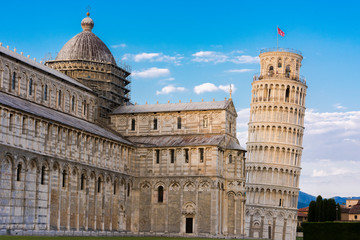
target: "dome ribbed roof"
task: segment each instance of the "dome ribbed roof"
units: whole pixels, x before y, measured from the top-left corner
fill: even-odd
[[[94,25],[93,21],[89,16],[82,20],[81,24],[83,31],[75,36],[66,43],[57,55],[56,60],[86,60],[100,62],[109,62],[115,65],[117,64],[112,54],[106,45],[93,33],[91,31]]]

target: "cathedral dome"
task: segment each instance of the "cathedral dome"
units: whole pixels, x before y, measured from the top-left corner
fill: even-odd
[[[115,65],[117,64],[112,54],[108,48],[92,31],[94,24],[93,20],[89,17],[90,13],[87,13],[87,17],[82,20],[81,24],[83,31],[75,36],[66,43],[63,47],[58,54],[56,58],[57,61],[66,60],[86,60],[91,61],[108,63],[109,62]]]

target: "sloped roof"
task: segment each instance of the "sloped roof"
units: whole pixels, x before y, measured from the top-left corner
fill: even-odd
[[[226,149],[235,150],[240,150],[245,151],[245,149],[241,147],[241,145],[236,141],[232,139],[231,139],[227,145],[226,144]]]
[[[357,204],[351,207],[350,211],[349,209],[349,214],[360,214],[360,199]]]
[[[176,147],[199,146],[221,146],[225,138],[225,134],[191,134],[187,135],[177,135],[155,136],[135,136],[127,137],[127,139],[136,144],[144,145],[142,146],[147,147]],[[234,150],[244,150],[239,144],[235,142],[231,139],[229,144],[224,148]],[[231,148],[228,147],[230,144]]]
[[[101,126],[95,124],[73,116],[37,104],[8,94],[0,91],[0,104],[2,104],[15,109],[50,120],[54,122],[76,128],[83,131],[87,132],[116,141],[129,145],[133,145],[132,143],[126,140],[119,135],[110,130],[108,130]]]
[[[298,211],[301,212],[308,212],[309,211],[309,207],[305,207],[303,208],[299,208]]]
[[[11,57],[32,67],[34,67],[45,72],[49,73],[49,74],[61,79],[62,80],[76,86],[86,90],[90,92],[93,92],[93,90],[82,84],[76,80],[71,78],[68,76],[43,64],[41,64],[37,62],[10,50],[1,46],[0,47],[0,53],[7,55]]]
[[[179,103],[157,104],[134,105],[120,106],[114,110],[112,114],[123,114],[140,113],[159,112],[163,112],[186,111],[190,111],[213,110],[222,110],[227,108],[229,104],[232,100],[225,100],[223,101],[201,102]]]
[[[134,143],[142,144],[145,147],[175,147],[198,146],[206,146],[210,145],[215,146],[219,146],[225,137],[225,135],[203,134],[199,135],[177,135],[155,136],[142,136],[128,137],[128,139]]]

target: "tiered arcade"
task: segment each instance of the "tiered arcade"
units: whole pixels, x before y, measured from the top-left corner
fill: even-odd
[[[302,141],[304,129],[305,99],[307,87],[305,80],[300,74],[301,62],[303,58],[300,52],[288,49],[270,49],[264,50],[260,53],[261,72],[255,76],[252,85],[252,95],[250,115],[248,143],[247,142],[248,157],[246,169],[247,173],[247,206],[245,231],[251,237],[255,237],[286,240],[295,239],[297,216],[297,204],[299,188],[299,181],[302,150]]]

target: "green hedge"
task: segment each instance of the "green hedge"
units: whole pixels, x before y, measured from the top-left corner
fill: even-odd
[[[303,222],[302,224],[304,236],[304,240],[360,240],[360,222]]]

